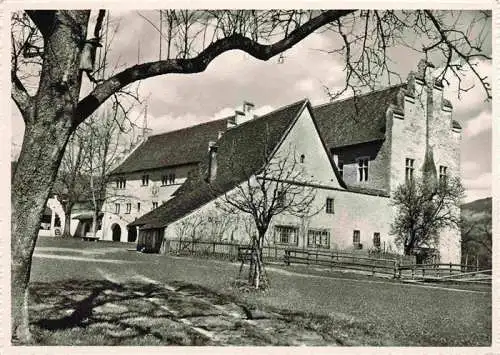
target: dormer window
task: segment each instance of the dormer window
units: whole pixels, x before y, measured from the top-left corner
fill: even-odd
[[[149,182],[149,175],[146,174],[142,176],[142,186],[148,186]]]
[[[119,189],[124,189],[126,186],[126,179],[123,177],[119,177],[116,181],[116,188]]]
[[[175,184],[175,173],[170,173],[170,174],[162,176],[162,186]]]

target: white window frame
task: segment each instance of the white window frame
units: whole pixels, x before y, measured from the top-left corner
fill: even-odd
[[[289,225],[276,225],[274,228],[276,244],[294,245],[298,245],[298,237],[299,229],[297,226]],[[287,240],[286,242],[282,239],[283,235],[284,237],[283,232],[286,232]],[[292,240],[289,240],[291,236]]]
[[[439,182],[441,183],[446,182],[448,175],[448,167],[443,165],[440,165],[439,168]]]
[[[307,236],[307,247],[310,248],[318,248],[329,249],[330,247],[331,234],[329,229],[308,229]]]
[[[410,182],[413,181],[414,177],[414,167],[415,159],[410,158],[406,158],[405,161],[405,180],[406,182]]]
[[[364,182],[368,181],[369,177],[369,165],[370,157],[368,156],[363,156],[365,157],[360,157],[356,159],[357,165],[357,172],[358,182]],[[365,164],[366,161],[366,166]]]
[[[325,208],[325,212],[328,214],[334,214],[335,212],[335,199],[331,197],[327,197],[326,199]],[[329,202],[331,201],[331,203],[329,206]]]

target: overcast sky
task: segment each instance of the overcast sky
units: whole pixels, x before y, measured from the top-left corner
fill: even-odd
[[[140,92],[143,97],[150,95],[148,107],[148,124],[155,134],[231,115],[244,99],[254,103],[259,115],[304,98],[309,98],[313,105],[329,101],[323,87],[333,88],[342,86],[344,81],[343,64],[340,58],[318,50],[331,48],[336,40],[325,34],[313,34],[284,54],[286,59],[280,65],[276,58],[264,63],[238,51],[228,52],[215,59],[203,73],[186,75],[170,75],[147,79],[140,84]],[[467,190],[467,201],[491,196],[491,171],[492,145],[491,104],[484,101],[486,94],[477,86],[459,99],[452,88],[445,88],[445,96],[452,101],[454,107],[453,116],[463,126],[463,137],[461,151],[462,178]],[[136,64],[140,44],[140,62],[158,60],[158,34],[152,26],[134,11],[117,13],[112,11],[112,18],[119,23],[110,55],[111,61],[123,65]],[[415,69],[420,57],[414,53],[402,48],[396,48],[392,53],[392,58],[402,78],[406,78],[410,70]],[[13,103],[12,134],[13,157],[17,156],[22,142],[23,122]],[[491,77],[491,63],[481,63],[480,70]],[[158,14],[142,10],[141,14],[158,22]],[[132,115],[138,117],[142,108],[137,108]]]

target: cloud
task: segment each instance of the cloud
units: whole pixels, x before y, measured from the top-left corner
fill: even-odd
[[[480,165],[475,161],[466,161],[461,164],[461,169],[463,174],[465,175],[477,172],[478,169],[480,169]]]
[[[491,191],[492,181],[492,173],[490,172],[486,172],[481,174],[474,178],[469,179],[465,179],[464,178],[463,183],[466,189],[490,189]]]
[[[491,130],[492,126],[492,116],[491,112],[482,111],[479,115],[468,121],[467,122],[464,129],[464,137],[470,138],[475,136],[485,131]]]
[[[486,172],[481,174],[474,178],[466,179],[463,180],[463,184],[466,190],[466,202],[472,201],[478,199],[491,196],[492,194],[492,172]]]

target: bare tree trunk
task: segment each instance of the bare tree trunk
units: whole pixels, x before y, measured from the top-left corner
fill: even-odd
[[[40,121],[26,125],[24,140],[18,164],[13,180],[11,201],[12,205],[11,263],[12,311],[12,332],[13,340],[25,343],[30,342],[28,311],[28,285],[30,276],[31,260],[37,238],[43,212],[53,185],[69,134],[69,127],[64,127],[64,123],[51,122],[52,126],[47,122]],[[47,133],[49,132],[56,132],[55,136]],[[32,180],[36,177],[36,181]]]
[[[68,203],[64,208],[65,218],[65,223],[64,230],[62,236],[64,238],[70,238],[71,236],[71,218],[72,204]]]

